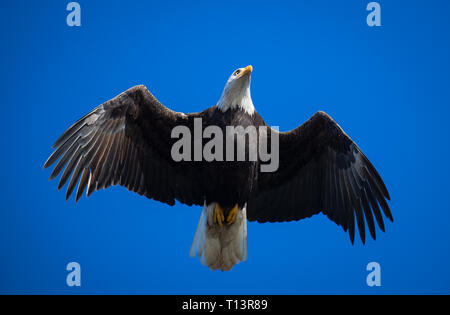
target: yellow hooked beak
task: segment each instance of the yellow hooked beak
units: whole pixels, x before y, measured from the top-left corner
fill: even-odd
[[[246,67],[237,75],[237,79],[238,78],[248,74],[249,76],[253,70],[253,67],[250,65]]]

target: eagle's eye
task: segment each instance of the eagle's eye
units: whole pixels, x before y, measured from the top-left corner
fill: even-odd
[[[238,70],[235,71],[234,75],[236,76],[242,71],[238,69]]]

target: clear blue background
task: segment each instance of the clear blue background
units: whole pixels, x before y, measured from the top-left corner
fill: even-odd
[[[381,1],[382,27],[370,28],[366,23],[368,0],[348,1],[163,1],[79,1],[82,9],[82,27],[66,26],[66,1],[1,1],[0,8],[1,69],[0,118],[1,172],[0,197],[0,293],[147,293],[180,294],[417,293],[450,293],[449,131],[450,81],[450,38],[449,1]],[[70,124],[96,106],[136,84],[145,84],[162,103],[176,111],[195,112],[215,104],[228,77],[234,69],[253,64],[252,93],[255,106],[268,123],[287,131],[302,123],[319,109],[328,112],[359,145],[378,169],[390,191],[395,222],[364,247],[359,240],[352,246],[346,233],[322,215],[296,223],[263,224],[248,223],[249,259],[229,272],[213,272],[187,255],[201,211],[201,207],[168,206],[131,193],[120,186],[101,191],[75,205],[73,197],[65,202],[65,193],[56,191],[57,181],[48,182],[49,170],[41,170],[54,141]],[[82,287],[67,288],[65,266],[72,261],[80,262],[82,270]],[[366,284],[366,264],[379,261],[382,269],[382,287],[370,289]]]

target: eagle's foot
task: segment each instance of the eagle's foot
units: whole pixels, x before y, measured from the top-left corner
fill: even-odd
[[[214,211],[213,219],[214,223],[217,223],[221,228],[225,219],[223,210],[219,204],[217,203],[216,203]]]
[[[235,222],[238,212],[238,204],[236,204],[230,211],[227,217],[227,224],[230,225]]]

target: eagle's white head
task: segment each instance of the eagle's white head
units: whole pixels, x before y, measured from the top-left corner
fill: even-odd
[[[251,115],[254,113],[254,106],[251,97],[250,91],[250,87],[251,73],[253,68],[250,64],[249,66],[235,70],[229,78],[224,88],[222,95],[217,104],[220,110],[224,112],[231,108],[239,107],[246,112]]]

